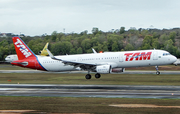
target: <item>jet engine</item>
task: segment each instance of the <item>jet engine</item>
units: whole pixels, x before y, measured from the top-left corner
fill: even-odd
[[[41,54],[42,51],[39,51],[38,54]]]
[[[96,67],[96,72],[99,73],[110,73],[111,67],[110,65],[101,65]]]
[[[43,50],[44,51],[39,51],[38,54],[40,54],[42,56],[48,56],[48,52]]]

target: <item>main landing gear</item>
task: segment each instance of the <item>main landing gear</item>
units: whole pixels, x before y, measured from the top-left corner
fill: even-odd
[[[88,74],[84,77],[87,79],[91,79],[91,75],[89,74]]]
[[[98,73],[96,74],[95,75],[96,80],[97,79],[101,77],[102,76]]]
[[[91,79],[91,75],[89,73],[84,77],[87,79]],[[100,78],[102,76],[98,73],[96,73],[95,76],[96,79]]]
[[[160,73],[158,70],[158,66],[155,66],[157,72],[156,73],[158,76]]]

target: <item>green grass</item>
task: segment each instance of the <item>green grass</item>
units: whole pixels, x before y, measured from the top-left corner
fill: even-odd
[[[20,67],[11,65],[12,64],[0,64],[0,70],[32,70],[32,69]],[[159,66],[159,70],[162,71],[180,71],[180,67],[179,66],[171,65],[168,65],[164,66]],[[155,67],[154,66],[151,66],[147,67],[137,67],[127,68],[125,69],[129,71],[134,70],[142,70],[155,71]]]
[[[85,74],[68,74],[48,73],[5,73],[1,73],[0,76],[0,83],[3,84],[7,83],[10,84],[17,84],[18,82],[21,84],[87,84],[91,85],[95,84],[100,85],[141,85],[180,85],[180,75],[166,75],[160,74],[162,75],[150,74],[102,74],[102,77],[99,79],[95,79],[94,74],[91,75],[93,76],[91,80],[86,80],[85,78]]]
[[[12,64],[0,64],[0,70],[32,70],[32,69],[20,67],[11,65]]]
[[[65,73],[67,74],[49,73],[24,73],[25,74],[17,73],[1,73],[0,76],[0,82],[1,84],[5,83],[9,83],[16,84],[19,82],[21,84],[99,84],[104,85],[102,84],[113,85],[180,85],[180,75],[166,75],[160,74],[162,75],[150,74],[102,74],[102,76],[100,79],[96,79],[94,78],[94,74],[92,74],[92,79],[90,80],[86,80],[85,78],[85,74],[71,74]],[[30,70],[30,69],[18,67],[7,64],[0,64],[0,70]],[[178,66],[170,65],[166,65],[168,66],[162,66],[161,65],[160,70],[174,70],[172,69],[178,70],[180,67]],[[155,73],[154,67],[138,67],[136,68],[129,68],[126,70],[138,70],[142,69],[143,70],[149,70],[147,69],[154,70]]]
[[[36,110],[37,112],[58,113],[86,113],[107,114],[162,114],[179,114],[180,110],[180,109],[176,108],[123,108],[108,106],[111,104],[150,104],[162,106],[180,106],[180,100],[176,99],[138,99],[118,98],[70,98],[50,97],[0,97],[0,110]]]
[[[0,96],[0,110],[36,110],[37,112],[58,113],[84,113],[107,114],[170,114],[179,114],[180,109],[176,108],[122,108],[108,106],[111,104],[150,104],[162,106],[180,106],[180,99],[145,99],[111,98],[76,98],[54,97],[8,97]],[[95,79],[93,73],[92,76],[93,76],[91,80],[85,80],[85,74],[69,74],[47,73],[27,73],[29,74],[23,73],[0,73],[0,84],[17,84],[18,82],[21,84],[88,84],[92,85],[96,84],[105,85],[105,84],[110,85],[180,85],[180,75],[170,75],[140,74],[102,74],[102,77],[99,79]],[[15,67],[10,65],[4,66],[6,67],[0,65],[0,70],[20,70],[25,68]],[[133,68],[129,70],[134,70]]]

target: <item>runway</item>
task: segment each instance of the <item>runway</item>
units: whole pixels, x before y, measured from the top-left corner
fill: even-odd
[[[164,98],[173,99],[180,99],[180,86],[143,86],[123,85],[52,85],[32,84],[0,84],[0,96],[32,96],[51,97],[90,97],[109,98],[151,98],[160,99]]]
[[[87,71],[76,71],[62,72],[51,72],[36,70],[0,70],[0,73],[82,73],[87,74]],[[118,74],[157,74],[156,73],[155,69],[154,71],[141,71],[143,70],[139,71],[138,70],[134,71],[128,71],[130,70],[126,71]],[[160,71],[162,75],[163,74],[180,74],[180,71]],[[117,74],[119,73],[111,73],[113,74]]]

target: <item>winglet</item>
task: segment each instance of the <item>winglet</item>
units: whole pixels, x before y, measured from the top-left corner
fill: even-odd
[[[49,44],[48,41],[42,51],[39,52],[41,56],[47,56],[48,54],[47,50],[46,50],[48,47]]]
[[[92,48],[93,53],[96,54],[97,52]]]
[[[51,52],[47,49],[46,49],[49,55],[52,59],[56,59],[55,58]]]
[[[51,52],[47,49],[46,49],[48,53],[51,58],[52,59],[60,61],[63,61],[61,59],[55,58]]]
[[[43,49],[44,50],[46,50],[48,47],[49,43],[48,41]]]

